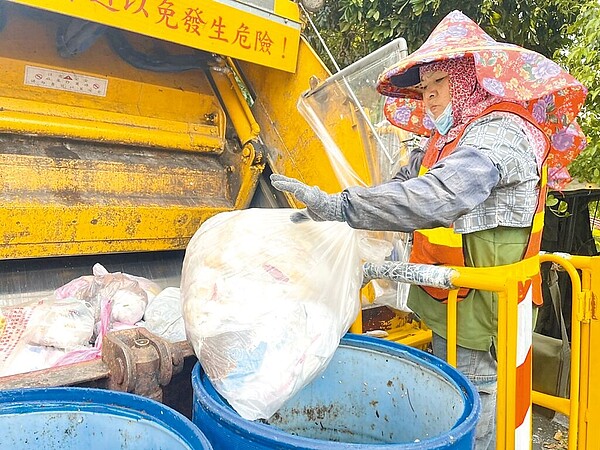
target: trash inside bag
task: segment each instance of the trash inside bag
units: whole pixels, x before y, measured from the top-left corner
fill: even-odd
[[[112,303],[111,321],[133,325],[142,319],[149,299],[153,297],[161,291],[160,287],[150,280],[120,272],[110,273],[100,264],[95,264],[92,269],[93,276],[83,276],[73,280],[55,291],[55,297],[60,298],[74,298],[86,301],[94,306],[96,321],[100,316],[100,305],[102,299],[111,299]]]
[[[92,269],[93,275],[81,276],[58,288],[50,295],[41,299],[8,307],[0,308],[0,377],[94,359],[101,356],[101,347],[103,336],[110,330],[133,327],[143,316],[149,299],[153,299],[161,290],[157,284],[147,279],[119,272],[109,273],[101,264],[95,264]]]
[[[180,294],[180,288],[168,287],[150,300],[144,314],[144,325],[148,330],[170,342],[186,341],[185,326],[182,315],[182,310]]]
[[[290,398],[325,369],[344,334],[356,318],[360,305],[359,292],[362,280],[360,232],[341,222],[306,222],[296,225],[289,220],[293,209],[249,209],[218,214],[205,222],[192,238],[187,248],[182,271],[181,292],[186,333],[204,370],[217,390],[243,418],[252,420],[270,417]]]
[[[94,331],[95,319],[91,306],[85,302],[74,299],[56,300],[52,298],[38,302],[32,309],[32,316],[28,324],[24,337],[28,344],[54,347],[60,349],[70,350],[76,347],[89,344]]]

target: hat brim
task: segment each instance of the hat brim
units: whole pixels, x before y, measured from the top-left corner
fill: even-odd
[[[401,88],[417,87],[417,85],[421,82],[419,69],[421,65],[414,65],[402,73],[394,75],[390,77],[390,83],[396,87]]]

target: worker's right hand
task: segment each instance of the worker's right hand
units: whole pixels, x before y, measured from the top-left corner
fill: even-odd
[[[306,205],[306,209],[292,215],[291,220],[296,223],[311,219],[317,221],[344,221],[341,205],[341,194],[328,194],[324,192],[316,186],[309,186],[295,179],[276,174],[272,174],[270,178],[272,186],[279,191],[291,193],[295,198]]]

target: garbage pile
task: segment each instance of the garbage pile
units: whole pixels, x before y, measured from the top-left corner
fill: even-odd
[[[6,376],[91,360],[101,356],[102,337],[109,331],[140,326],[172,342],[186,340],[178,288],[167,288],[163,290],[154,282],[145,278],[118,272],[110,273],[99,263],[92,268],[92,274],[79,277],[56,289],[51,295],[39,300],[0,309],[0,376]]]

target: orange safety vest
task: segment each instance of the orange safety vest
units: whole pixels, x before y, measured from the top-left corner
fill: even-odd
[[[460,267],[466,267],[464,256],[462,235],[455,233],[452,228],[439,227],[434,229],[416,230],[413,237],[413,246],[409,262],[435,265],[444,265]],[[523,259],[536,255],[540,250],[544,219],[546,188],[546,167],[543,166],[537,203],[530,236]],[[419,175],[426,173],[435,163],[453,152],[463,132],[452,141],[447,144],[439,152],[435,147],[435,142],[441,137],[437,132],[430,140],[423,159]],[[508,102],[502,102],[491,106],[482,112],[480,116],[473,118],[470,123],[494,111],[510,112],[535,125],[535,121],[529,112],[519,105]],[[421,286],[430,296],[439,301],[443,302],[447,300],[448,290],[433,287]],[[536,304],[541,304],[541,279],[538,275],[538,280],[534,280],[533,285],[538,290],[533,297]],[[470,290],[463,287],[458,294],[459,301],[464,299]],[[548,152],[550,144],[546,136]]]

